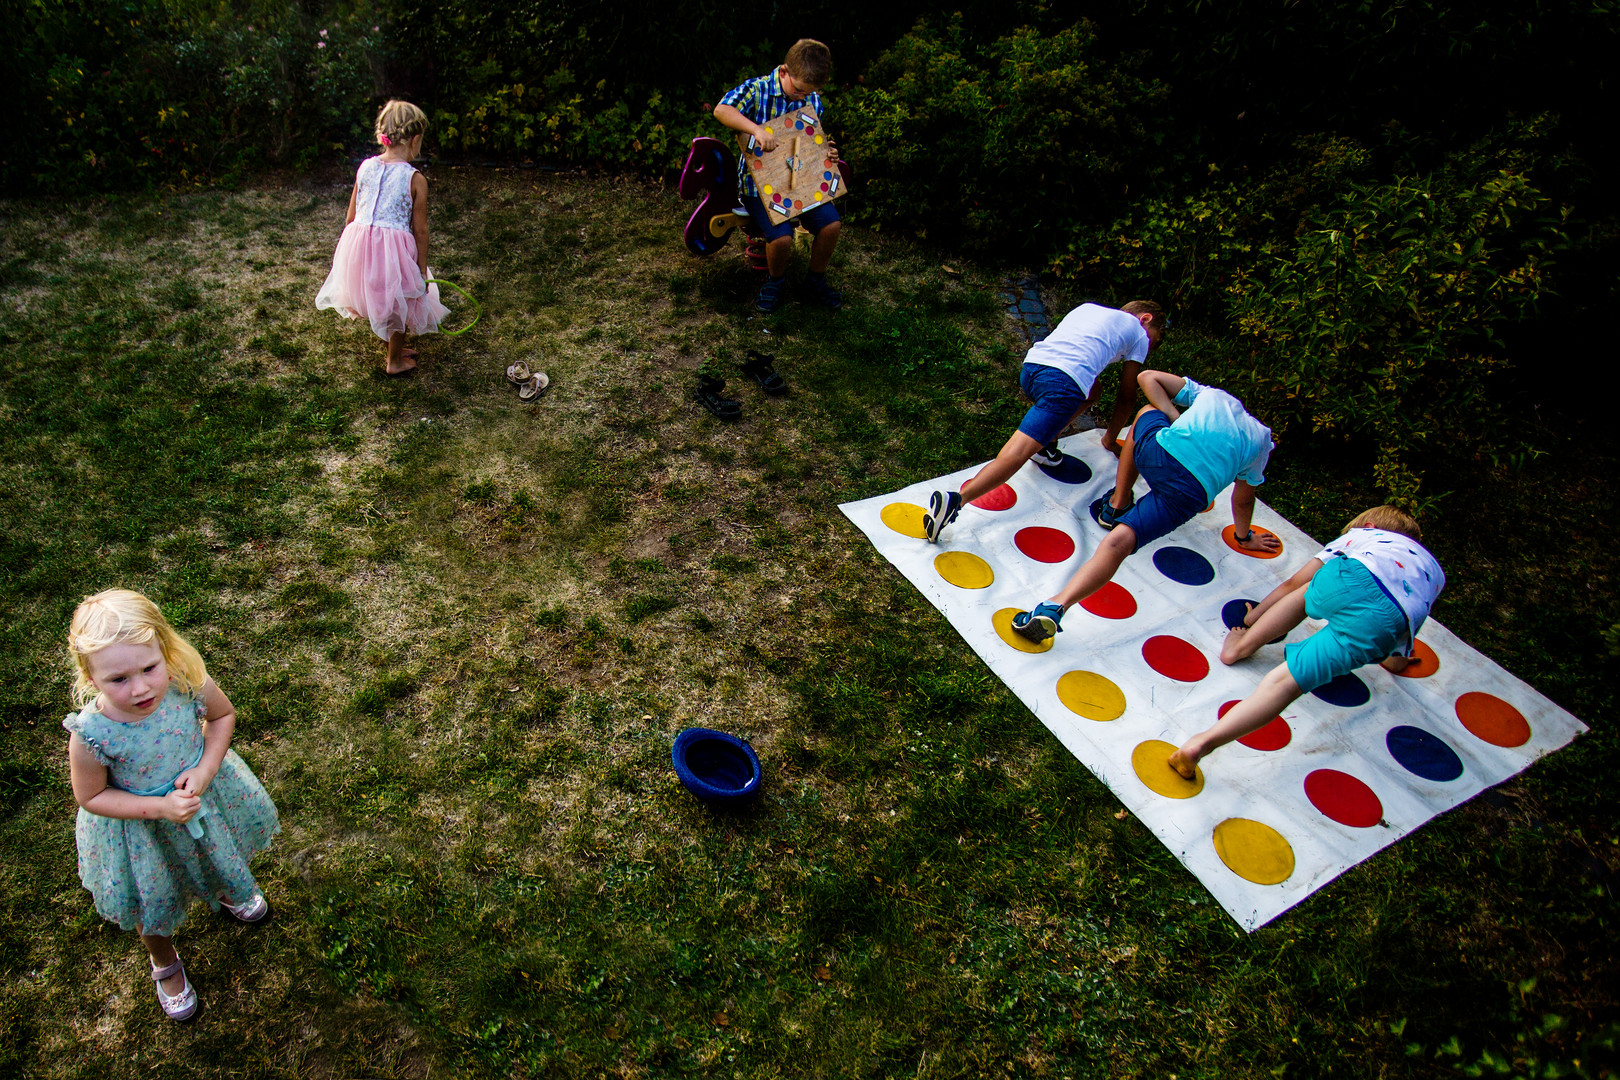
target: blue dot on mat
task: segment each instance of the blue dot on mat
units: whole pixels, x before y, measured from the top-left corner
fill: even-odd
[[[1391,729],[1386,736],[1386,744],[1392,756],[1403,768],[1424,779],[1443,782],[1454,780],[1463,774],[1464,766],[1458,755],[1442,740],[1428,731],[1416,727],[1403,725]]]
[[[1313,695],[1324,702],[1341,707],[1352,708],[1366,704],[1370,699],[1370,688],[1353,673],[1345,673],[1312,691]]]
[[[1223,625],[1229,629],[1241,626],[1244,618],[1247,613],[1247,606],[1255,604],[1254,600],[1246,598],[1237,598],[1227,602],[1221,609],[1221,617]],[[1273,639],[1265,644],[1275,644],[1283,641],[1286,637],[1286,633]]]
[[[1093,474],[1088,465],[1080,459],[1065,455],[1063,461],[1057,466],[1038,465],[1042,472],[1053,479],[1065,484],[1075,485],[1084,483],[1090,480]]]
[[[1154,565],[1168,578],[1182,584],[1197,586],[1208,584],[1215,578],[1214,568],[1208,560],[1193,550],[1179,547],[1166,547],[1153,554]]]
[[[823,179],[829,181],[832,179],[832,175],[831,171],[824,171]]]

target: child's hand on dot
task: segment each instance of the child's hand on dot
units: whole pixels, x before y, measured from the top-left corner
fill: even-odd
[[[759,131],[755,136],[761,147],[768,152],[775,149],[776,145],[776,138],[775,131],[767,125],[760,127]]]
[[[1251,530],[1250,536],[1245,539],[1238,541],[1239,545],[1250,550],[1271,551],[1281,550],[1281,543],[1276,536],[1266,532]]]

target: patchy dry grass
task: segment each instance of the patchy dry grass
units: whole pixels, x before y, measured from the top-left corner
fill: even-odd
[[[834,506],[990,455],[1019,416],[1013,388],[1020,349],[991,298],[991,270],[946,274],[930,252],[852,228],[834,272],[853,302],[833,318],[793,304],[771,321],[750,315],[752,280],[733,252],[700,264],[678,247],[676,197],[638,184],[462,169],[434,174],[433,266],[482,299],[485,321],[466,337],[426,339],[416,378],[383,380],[380,341],[311,304],[341,225],[346,188],[323,184],[109,201],[0,205],[0,546],[9,678],[0,701],[0,1072],[45,1076],[254,1075],[1198,1076],[1430,1074],[1489,1051],[1590,1065],[1613,1010],[1614,795],[1590,792],[1584,771],[1612,765],[1613,692],[1590,662],[1614,616],[1609,539],[1568,570],[1500,559],[1479,542],[1485,515],[1524,509],[1498,491],[1436,531],[1458,591],[1441,617],[1583,715],[1595,737],[1380,855],[1266,930],[1248,937],[987,672],[927,604],[871,552]],[[259,868],[276,917],[252,930],[196,910],[180,941],[206,1006],[198,1022],[177,1029],[156,1011],[136,940],[99,920],[77,882],[61,717],[68,697],[59,641],[77,598],[116,583],[147,590],[191,636],[242,713],[236,744],[278,799],[285,832]],[[681,791],[667,763],[672,735],[691,724],[747,733],[768,765],[768,794],[747,813],[709,815]],[[1276,475],[1277,505],[1308,529],[1327,533],[1364,497],[1364,482],[1300,451]],[[1534,483],[1586,496],[1570,519],[1597,533],[1614,500],[1597,478],[1613,455],[1597,438],[1559,452]],[[690,399],[703,365],[733,378],[746,418],[724,427]],[[794,393],[767,400],[734,370],[745,349],[773,352]],[[520,406],[501,373],[518,358],[549,371],[554,386],[536,405]],[[1503,596],[1530,579],[1567,617]],[[1198,369],[1196,339],[1168,360]],[[1533,633],[1497,633],[1502,610]]]

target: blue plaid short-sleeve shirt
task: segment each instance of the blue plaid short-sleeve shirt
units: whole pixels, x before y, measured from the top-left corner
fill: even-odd
[[[749,80],[734,88],[722,97],[719,103],[734,107],[752,122],[762,124],[790,110],[807,106],[824,120],[825,116],[819,92],[811,92],[801,99],[790,99],[783,93],[778,76],[778,68],[769,73]],[[758,191],[753,179],[739,154],[738,169],[738,193],[743,196],[756,196]]]

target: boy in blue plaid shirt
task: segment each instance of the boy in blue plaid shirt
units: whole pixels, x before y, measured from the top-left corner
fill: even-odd
[[[790,48],[782,64],[772,72],[745,82],[725,94],[712,112],[723,125],[758,140],[767,151],[775,147],[775,134],[763,124],[789,110],[808,107],[826,121],[819,89],[827,83],[831,69],[830,50],[818,40],[801,39]],[[805,287],[807,298],[832,311],[841,307],[841,294],[827,284],[824,275],[836,245],[841,226],[837,208],[828,201],[790,221],[774,222],[767,213],[752,176],[739,157],[738,189],[741,201],[766,242],[767,277],[755,302],[761,312],[772,313],[782,304],[795,224],[803,224],[814,236]],[[829,136],[828,150],[835,149]]]

